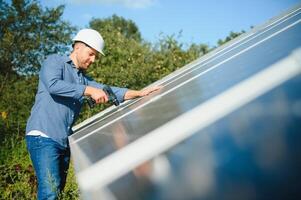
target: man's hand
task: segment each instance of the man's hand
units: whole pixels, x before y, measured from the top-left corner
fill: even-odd
[[[140,95],[139,96],[141,97],[149,95],[149,94],[154,92],[162,88],[162,86],[156,86],[148,88],[138,91],[140,92]]]
[[[89,86],[87,86],[84,92],[85,97],[86,96],[90,96],[90,97],[95,100],[96,104],[105,103],[108,101],[108,97],[104,91],[100,89]]]
[[[134,99],[134,98],[146,96],[156,91],[161,89],[164,86],[155,86],[153,87],[148,88],[141,90],[128,90],[125,94],[124,98],[125,100]]]

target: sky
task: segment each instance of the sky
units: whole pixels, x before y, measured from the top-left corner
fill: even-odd
[[[249,31],[251,26],[258,26],[299,4],[301,4],[301,0],[206,0],[113,0],[41,0],[41,5],[45,7],[52,7],[64,4],[65,8],[63,19],[68,21],[73,25],[79,28],[86,28],[92,18],[106,18],[115,14],[134,21],[138,27],[143,39],[149,42],[155,43],[160,37],[173,35],[180,42],[187,46],[193,43],[213,46],[217,44],[218,39],[223,39],[229,35],[230,31],[239,32],[243,30]]]

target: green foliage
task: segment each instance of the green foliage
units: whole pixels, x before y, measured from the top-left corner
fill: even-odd
[[[6,138],[5,141],[1,141],[0,158],[0,199],[32,199],[36,192],[36,181],[33,169],[29,160],[29,157],[26,148],[25,141],[20,139],[20,137],[13,134],[10,138]]]
[[[240,32],[235,32],[231,31],[229,35],[230,36],[228,36],[223,40],[224,39],[219,39],[218,41],[218,45],[220,46],[233,39],[246,32],[243,30]]]
[[[138,42],[141,42],[141,35],[136,24],[131,20],[127,20],[122,17],[116,16],[118,15],[112,15],[114,16],[108,18],[102,19],[94,19],[90,21],[90,27],[99,30],[101,33],[106,32],[114,32],[116,31],[122,34],[125,38],[130,39],[132,39]]]
[[[60,194],[60,198],[58,199],[65,200],[75,200],[79,199],[80,195],[79,194],[79,188],[76,181],[75,172],[74,168],[72,163],[70,163],[70,168],[69,166],[68,174],[67,178],[66,185],[63,192]]]
[[[19,135],[24,134],[25,127],[27,118],[29,117],[30,111],[33,104],[34,98],[37,88],[38,77],[34,76],[24,77],[20,77],[16,75],[6,76],[0,75],[0,100],[1,98],[0,107],[0,141],[3,141],[7,135]]]
[[[183,50],[183,44],[178,42],[175,35],[168,36],[162,35],[158,42],[153,45],[152,54],[152,58],[149,66],[153,66],[154,70],[151,76],[156,76],[152,79],[156,80],[160,79],[174,71],[180,68],[194,60],[200,57],[200,56],[209,52],[209,47],[203,43],[199,45],[195,44],[190,45],[187,50]]]
[[[60,6],[52,9],[42,9],[39,3],[35,0],[12,0],[10,4],[3,0],[0,0],[0,74],[12,74],[16,73],[23,74],[32,74],[37,72],[44,56],[53,53],[64,53],[67,49],[66,44],[70,44],[70,36],[74,28],[68,23],[60,19],[64,10],[64,6]]]
[[[36,199],[37,185],[36,179],[32,165],[29,156],[27,152],[25,143],[24,136],[20,136],[12,135],[1,142],[0,155],[0,199],[18,199],[27,200]],[[68,172],[67,182],[64,191],[60,196],[60,199],[65,200],[72,200],[79,199],[79,191],[78,186],[75,179],[75,175],[72,163]]]

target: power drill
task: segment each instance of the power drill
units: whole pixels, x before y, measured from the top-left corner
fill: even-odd
[[[115,94],[113,92],[110,86],[106,85],[103,85],[105,86],[101,89],[105,92],[108,97],[108,102],[114,104],[116,106],[118,106],[120,103],[117,98]],[[96,103],[94,99],[90,97],[88,97],[87,100],[89,107],[92,108],[94,107]]]

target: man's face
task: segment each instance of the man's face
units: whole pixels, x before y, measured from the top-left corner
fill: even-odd
[[[84,70],[88,69],[88,68],[97,58],[98,52],[94,49],[81,43],[81,44],[76,47],[76,55],[78,66],[79,68]]]

